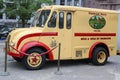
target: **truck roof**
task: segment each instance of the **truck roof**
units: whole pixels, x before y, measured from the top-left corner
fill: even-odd
[[[47,9],[60,10],[64,10],[77,11],[88,11],[91,12],[89,11],[96,12],[102,12],[107,13],[105,12],[110,13],[119,13],[117,11],[113,10],[100,9],[92,8],[81,7],[73,6],[65,6],[57,5],[54,5],[50,6],[45,6],[40,9],[37,10],[39,11],[43,9]]]

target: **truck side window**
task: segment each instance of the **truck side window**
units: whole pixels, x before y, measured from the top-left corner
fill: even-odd
[[[48,23],[48,27],[52,27],[52,28],[56,27],[56,23],[57,13],[55,12],[54,11]]]
[[[66,18],[66,27],[67,29],[71,29],[71,25],[72,15],[69,11],[69,13],[67,13]]]
[[[59,28],[64,28],[64,12],[60,12],[59,15]]]

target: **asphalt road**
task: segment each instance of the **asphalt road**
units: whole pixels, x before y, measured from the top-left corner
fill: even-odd
[[[95,66],[89,63],[87,63],[83,60],[71,61],[61,61],[61,65],[59,73],[62,73],[62,75],[55,74],[57,71],[57,61],[47,62],[44,68],[40,70],[36,70],[32,71],[31,70],[27,70],[23,67],[22,63],[19,63],[14,60],[10,57],[8,55],[8,60],[7,60],[8,65],[7,72],[9,72],[10,75],[6,76],[1,76],[4,72],[4,53],[2,49],[4,46],[4,41],[0,41],[0,76],[0,80],[120,80],[120,56],[117,56],[111,57],[108,59],[108,63],[104,66]]]

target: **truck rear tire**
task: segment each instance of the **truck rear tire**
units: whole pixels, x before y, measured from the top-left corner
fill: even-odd
[[[39,48],[32,48],[28,50],[27,53],[27,54],[31,54],[27,56],[25,55],[23,59],[22,58],[22,62],[26,68],[26,69],[33,70],[37,70],[42,68],[46,61],[46,56],[44,55],[40,56],[39,54],[43,53],[44,51]]]
[[[108,52],[105,48],[101,47],[97,47],[93,50],[92,63],[95,65],[105,65],[107,61],[108,57]]]

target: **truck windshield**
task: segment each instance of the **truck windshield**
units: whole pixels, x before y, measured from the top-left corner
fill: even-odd
[[[45,24],[47,20],[50,13],[50,10],[44,10],[37,12],[35,15],[31,26],[35,26],[44,27]]]

